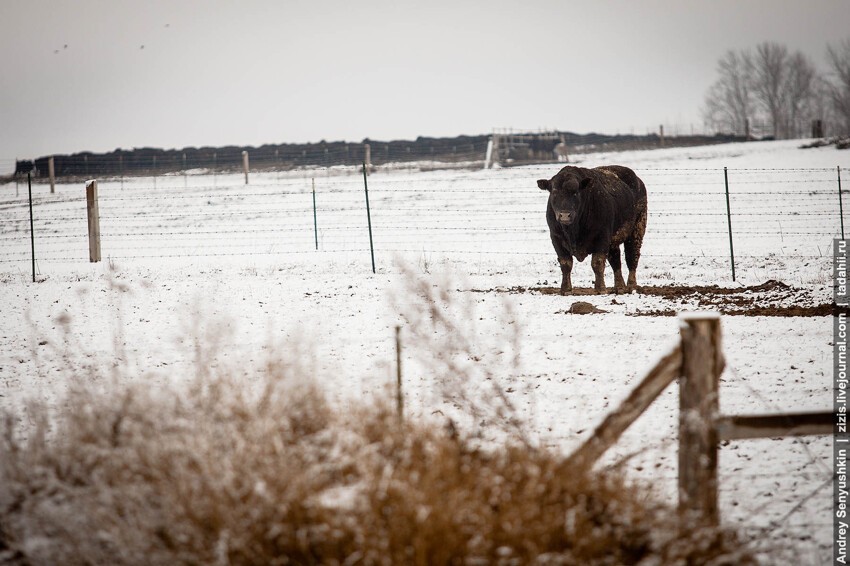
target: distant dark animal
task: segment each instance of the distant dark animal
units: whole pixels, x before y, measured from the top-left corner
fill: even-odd
[[[571,166],[566,166],[550,179],[537,180],[538,187],[549,192],[546,216],[551,238],[562,272],[561,295],[572,292],[571,273],[574,257],[581,262],[590,254],[595,278],[594,288],[596,293],[605,293],[604,271],[606,257],[614,272],[615,292],[632,291],[637,286],[636,275],[647,219],[647,195],[645,185],[630,168],[613,165],[589,169]],[[621,269],[620,243],[624,246],[626,263],[629,270],[628,283],[624,281]]]

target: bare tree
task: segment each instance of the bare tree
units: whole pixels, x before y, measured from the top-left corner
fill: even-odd
[[[808,57],[798,51],[787,58],[783,89],[786,109],[783,119],[786,137],[800,138],[807,130],[807,122],[813,118],[812,110],[815,86],[818,73]]]
[[[825,77],[819,74],[815,79],[813,83],[811,102],[809,108],[810,115],[808,120],[820,120],[823,128],[822,135],[828,136],[838,129],[835,125],[837,121],[832,98],[832,86]]]
[[[787,70],[788,50],[784,45],[768,42],[763,42],[756,47],[754,59],[754,90],[757,98],[763,106],[772,126],[775,139],[782,139],[787,137],[787,131],[786,118],[784,112],[787,102],[787,94],[784,89]]]
[[[750,78],[753,70],[751,53],[744,51],[739,53],[729,50],[718,63],[718,69],[719,77],[711,87],[706,97],[703,112],[705,120],[716,128],[740,134],[747,134],[747,124],[753,113],[754,104]]]
[[[846,39],[836,47],[828,44],[827,49],[828,60],[831,68],[831,91],[833,106],[836,116],[839,120],[839,133],[843,135],[850,135],[850,39]]]

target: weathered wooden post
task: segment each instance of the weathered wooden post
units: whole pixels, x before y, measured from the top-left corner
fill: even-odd
[[[717,452],[718,436],[715,424],[719,410],[718,386],[724,363],[721,347],[720,314],[716,313],[682,313],[679,318],[680,324],[682,359],[682,374],[679,380],[680,402],[678,467],[679,512],[684,522],[683,527],[687,529],[698,527],[716,527],[719,523],[717,496]]]
[[[279,183],[280,179],[280,175],[281,165],[279,154],[279,149],[275,149],[275,161],[276,175],[276,179]]]
[[[89,242],[90,262],[97,262],[101,261],[100,231],[99,224],[99,216],[97,190],[97,180],[89,180],[86,184]]]
[[[662,148],[665,144],[665,142],[664,127],[663,124],[659,126],[659,133],[660,145]]]
[[[242,151],[243,168],[245,177],[245,184],[248,185],[249,183],[249,157],[247,151]]]
[[[367,169],[371,169],[372,164],[371,163],[371,149],[370,144],[365,144],[365,167],[367,167]]]
[[[52,156],[48,158],[48,170],[50,186],[50,193],[53,194],[55,193],[55,176],[54,157]]]

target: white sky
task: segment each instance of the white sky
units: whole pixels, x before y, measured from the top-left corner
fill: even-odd
[[[82,151],[110,151],[117,148],[240,145],[328,140],[382,140],[489,133],[494,127],[553,128],[578,132],[645,133],[661,124],[701,127],[700,109],[705,92],[715,78],[715,65],[726,50],[752,47],[763,41],[775,41],[807,54],[825,71],[825,45],[850,38],[850,0],[749,0],[421,1],[149,0],[0,0],[0,160]]]

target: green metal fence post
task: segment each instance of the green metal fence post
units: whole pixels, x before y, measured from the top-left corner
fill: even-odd
[[[729,238],[732,277],[733,283],[736,279],[734,256],[732,228],[729,190],[728,175],[727,168],[724,167],[725,194],[726,198],[727,217]]]
[[[839,203],[840,213],[841,239],[845,239],[844,229],[843,210],[843,199],[841,183],[841,175],[840,166],[837,166],[838,186]]]
[[[34,240],[34,232],[33,211],[32,198],[31,177],[31,173],[28,172],[27,177],[28,182],[29,202],[30,223],[31,233],[31,243],[32,265],[32,280],[34,284],[36,281],[36,267],[35,263]]]
[[[318,250],[317,220],[316,200],[315,181],[315,177],[312,180],[312,195],[313,205],[314,225],[314,229],[315,249]]]
[[[363,167],[363,172],[365,195],[366,200],[367,216],[369,235],[370,250],[371,256],[372,269],[373,275],[376,271],[375,267],[374,250],[372,232],[371,218],[369,201],[367,177],[367,168],[364,160]]]

